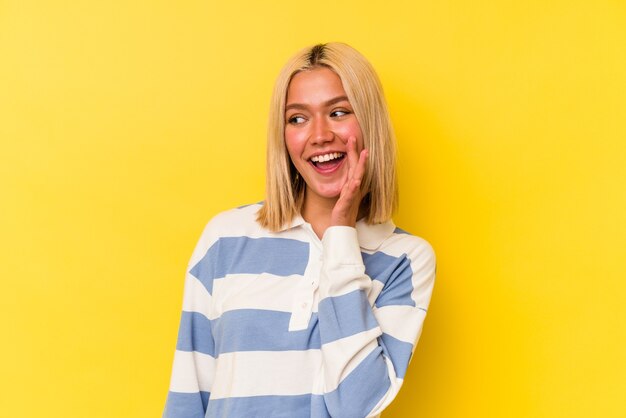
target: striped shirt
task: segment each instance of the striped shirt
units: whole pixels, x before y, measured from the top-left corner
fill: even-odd
[[[424,240],[396,228],[391,221],[374,226],[358,221],[356,228],[341,226],[329,227],[320,241],[309,224],[298,216],[280,232],[270,232],[255,221],[260,203],[220,213],[208,223],[192,255],[186,275],[182,314],[164,418],[243,417],[315,417],[376,417],[393,400],[401,386],[416,343],[420,335],[434,284],[435,260],[431,246]]]

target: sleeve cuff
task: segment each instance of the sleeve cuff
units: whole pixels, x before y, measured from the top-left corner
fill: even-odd
[[[326,231],[322,239],[323,257],[322,277],[320,283],[321,298],[332,296],[339,296],[359,289],[368,292],[372,282],[365,275],[365,269],[362,258],[356,228],[345,226],[331,226]]]

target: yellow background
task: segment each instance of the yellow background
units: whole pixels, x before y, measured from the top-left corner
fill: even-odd
[[[181,309],[184,268],[206,221],[219,211],[263,199],[266,117],[273,80],[286,59],[300,47],[321,41],[341,40],[353,45],[371,60],[383,81],[399,140],[401,209],[394,220],[400,226],[431,241],[438,255],[438,278],[426,326],[402,391],[385,417],[626,417],[626,49],[626,7],[623,1],[391,1],[365,3],[357,0],[304,2],[272,1],[0,1],[0,326],[0,417],[160,417],[166,395]]]

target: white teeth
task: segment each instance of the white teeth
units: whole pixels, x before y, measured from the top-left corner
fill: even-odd
[[[311,157],[311,161],[316,162],[324,162],[339,158],[344,154],[342,153],[330,153],[328,154],[320,155]]]

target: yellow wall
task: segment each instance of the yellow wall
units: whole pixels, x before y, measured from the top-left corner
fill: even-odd
[[[155,417],[161,413],[167,389],[181,305],[184,268],[205,222],[218,211],[263,199],[266,112],[272,83],[283,62],[300,47],[319,41],[342,40],[362,51],[378,69],[387,93],[399,139],[402,206],[396,224],[431,241],[438,254],[438,279],[426,327],[403,389],[386,417],[626,417],[626,282],[626,7],[622,1],[394,1],[364,3],[358,0],[305,2],[271,1],[6,1],[0,2],[0,330],[0,417]]]

